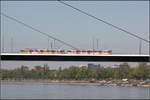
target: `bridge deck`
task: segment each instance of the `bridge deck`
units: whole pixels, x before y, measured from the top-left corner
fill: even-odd
[[[129,55],[125,54],[120,54],[104,55],[99,55],[89,54],[91,55],[87,54],[29,54],[13,53],[1,53],[1,60],[6,61],[101,61],[118,62],[149,62],[150,60],[150,55],[143,55],[131,54]]]

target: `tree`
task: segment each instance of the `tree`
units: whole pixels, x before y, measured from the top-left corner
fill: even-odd
[[[130,76],[128,76],[130,72],[130,65],[127,63],[122,63],[121,65],[120,63],[119,70],[119,76],[121,79],[124,78],[128,78]]]
[[[134,74],[135,78],[140,79],[145,79],[150,78],[150,65],[146,64],[148,63],[143,62],[142,63],[138,63],[140,64],[134,69]]]
[[[107,72],[105,68],[103,67],[99,67],[95,69],[94,72],[94,77],[98,79],[102,79],[106,78]]]
[[[114,78],[115,74],[115,72],[113,68],[109,67],[107,68],[106,69],[107,74],[106,72],[106,78]]]
[[[74,77],[77,79],[82,79],[89,78],[93,75],[90,74],[92,73],[90,69],[89,70],[87,66],[83,66],[81,67],[76,71],[76,75]]]

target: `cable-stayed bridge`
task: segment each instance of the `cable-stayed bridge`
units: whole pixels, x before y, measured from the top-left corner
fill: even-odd
[[[145,55],[141,54],[119,54],[103,55],[96,55],[92,54],[88,55],[84,54],[30,54],[12,53],[1,53],[1,60],[6,61],[10,60],[11,61],[112,61],[135,62],[146,62],[150,61],[150,56],[149,54]],[[59,1],[59,2],[81,13],[96,20],[106,24],[127,34],[132,36],[133,37],[137,38],[145,42],[146,43],[150,44],[150,41],[139,36],[122,28],[108,22],[97,17],[82,10],[75,7],[60,0]],[[1,15],[20,24],[28,28],[41,34],[46,36],[47,37],[57,41],[62,44],[67,46],[73,49],[78,49],[78,48],[62,40],[50,35],[51,34],[45,33],[43,32],[38,29],[33,27],[33,26],[27,24],[11,16],[6,15],[6,14],[1,12]]]

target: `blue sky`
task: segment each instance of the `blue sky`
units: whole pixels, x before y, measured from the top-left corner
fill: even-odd
[[[92,39],[99,39],[99,49],[111,49],[115,53],[128,53],[132,54],[134,53],[138,53],[139,43],[139,39],[133,37],[123,32],[113,28],[105,24],[87,16],[76,11],[56,1],[2,1],[1,6],[1,11],[6,14],[15,18],[38,29],[55,37],[65,41],[81,49],[92,49]],[[149,5],[148,1],[71,1],[65,2],[85,11],[113,24],[119,26],[144,38],[149,40]],[[18,51],[24,48],[48,48],[48,38],[17,23],[13,21],[2,16],[1,19],[1,32],[4,43],[4,47],[6,52],[10,52],[11,37],[12,39],[13,37],[14,51]],[[147,54],[149,51],[148,43],[142,41],[142,53]],[[62,45],[56,41],[56,48]],[[69,49],[69,48],[63,45],[63,49]],[[50,42],[53,42],[53,39],[49,39]],[[95,45],[96,48],[96,42]]]
[[[40,30],[58,38],[67,42],[79,48],[84,49],[88,49],[92,48],[92,38],[99,39],[99,49],[110,49],[115,52],[132,53],[138,53],[139,40],[118,30],[106,25],[103,23],[91,18],[72,9],[56,1],[43,2],[41,1],[20,1],[22,2],[14,1],[6,1],[2,3],[2,11],[8,15],[16,18]],[[148,39],[149,33],[148,29],[149,27],[149,18],[148,1],[139,2],[137,1],[106,1],[108,2],[100,1],[93,1],[95,2],[88,1],[80,2],[82,1],[75,2],[66,2],[74,6],[92,14],[100,18],[130,31],[144,38]],[[14,51],[27,47],[36,48],[48,48],[48,38],[17,23],[6,18],[2,17],[2,23],[1,21],[2,29],[2,35],[4,35],[5,48],[9,51],[10,49],[10,41],[12,37],[14,40]],[[143,48],[142,49],[143,53],[148,53],[148,44],[144,42],[142,44]],[[60,43],[56,43],[56,46],[60,46]]]

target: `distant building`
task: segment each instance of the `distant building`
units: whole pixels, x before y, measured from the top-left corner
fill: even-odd
[[[44,68],[40,66],[35,66],[36,71],[37,70],[40,70]]]
[[[79,66],[79,67],[88,66],[86,64],[82,64],[80,65]]]
[[[100,64],[94,64],[90,63],[89,65],[88,63],[88,68],[92,70],[96,69],[96,68],[100,67]]]
[[[27,66],[23,66],[24,71],[25,70],[29,70],[29,68]]]
[[[30,69],[26,66],[22,65],[20,68],[16,68],[19,69],[24,70],[28,70]]]

